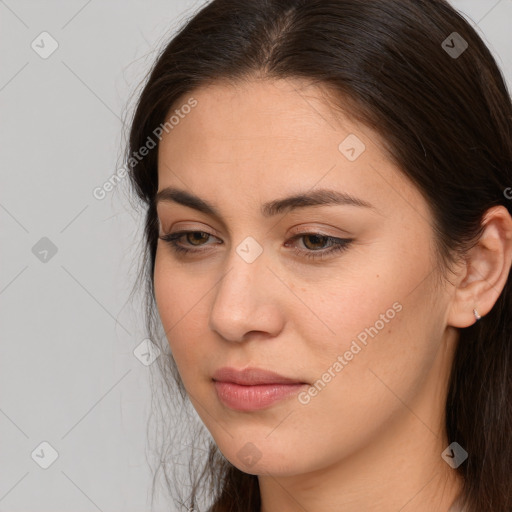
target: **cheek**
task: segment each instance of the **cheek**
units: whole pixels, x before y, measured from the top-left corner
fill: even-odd
[[[166,256],[159,249],[156,254],[154,277],[155,299],[159,316],[174,358],[184,380],[187,369],[196,367],[195,361],[203,351],[195,348],[201,339],[201,333],[202,325],[207,321],[206,312],[208,288],[200,284],[197,278],[193,280],[188,273],[181,270]],[[200,292],[204,287],[204,292]]]
[[[308,290],[302,294],[302,300],[309,308],[298,308],[294,315],[296,323],[303,326],[303,340],[309,340],[317,355],[321,357],[328,355],[330,359],[334,356],[350,349],[353,340],[358,340],[361,346],[370,339],[389,335],[391,331],[395,330],[402,314],[405,290],[409,289],[405,283],[401,282],[390,267],[384,262],[383,266],[376,271],[366,266],[366,271],[345,275],[340,271],[340,278],[330,279],[326,286]]]
[[[346,455],[358,447],[362,446],[388,422],[407,412],[403,404],[412,404],[424,385],[434,362],[439,343],[436,323],[429,314],[433,310],[424,295],[434,293],[430,279],[418,286],[418,276],[428,275],[428,265],[407,270],[388,262],[387,273],[380,272],[378,277],[343,288],[336,286],[312,301],[321,317],[336,332],[327,336],[318,335],[325,329],[317,321],[302,330],[301,339],[309,345],[301,353],[297,365],[308,361],[308,375],[313,386],[300,398],[295,421],[288,426],[292,430],[311,433],[310,438],[301,440],[313,447],[339,446],[339,451],[332,450],[332,457]],[[340,447],[339,438],[351,441]],[[317,432],[322,432],[323,440],[319,441]],[[315,448],[311,448],[311,456],[315,457]]]
[[[327,286],[308,291],[304,298],[318,318],[311,321],[301,320],[299,313],[295,313],[295,320],[302,328],[301,336],[308,344],[307,360],[312,361],[312,372],[314,378],[320,378],[328,371],[337,375],[345,374],[332,387],[340,386],[346,389],[358,388],[358,392],[369,387],[382,387],[377,378],[368,370],[373,370],[375,374],[389,377],[391,384],[402,387],[407,384],[403,379],[413,380],[431,364],[438,345],[435,315],[432,305],[436,292],[433,286],[432,262],[428,250],[420,251],[421,247],[428,247],[428,240],[423,240],[420,245],[400,247],[398,251],[380,252],[378,258],[366,259],[362,256],[351,268],[350,274],[339,273],[340,277],[330,281]],[[320,323],[319,317],[329,329]]]

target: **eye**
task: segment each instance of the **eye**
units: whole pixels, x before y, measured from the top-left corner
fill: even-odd
[[[299,256],[311,259],[325,259],[325,257],[346,250],[353,241],[353,239],[344,239],[318,233],[300,233],[292,238],[291,240],[303,239],[306,250],[302,249],[294,248],[294,253]],[[331,244],[325,249],[321,248],[328,242]]]
[[[192,245],[194,246],[198,246],[202,245],[201,242],[207,240],[211,235],[205,232],[199,231],[189,231],[191,232],[186,232],[181,236],[185,236],[188,242],[192,240]],[[194,235],[191,238],[190,235]]]
[[[204,249],[196,250],[185,247],[178,241],[184,237],[188,240],[193,240],[193,243],[189,244],[193,247],[198,247],[206,244],[200,243],[203,241],[208,240],[208,238],[214,236],[210,234],[202,231],[180,231],[162,236],[158,237],[168,243],[175,252],[180,254],[204,252]],[[190,235],[194,235],[191,238]]]
[[[300,239],[304,239],[306,249],[293,248],[293,252],[300,257],[312,259],[324,259],[326,256],[346,250],[354,240],[334,237],[320,233],[299,233],[287,241],[284,245],[288,247],[290,242]],[[168,243],[174,252],[181,255],[202,253],[210,249],[194,249],[191,247],[199,247],[207,245],[214,245],[204,243],[214,236],[206,232],[200,231],[179,231],[174,233],[160,236],[159,238]],[[181,238],[185,238],[186,243],[180,242]],[[325,247],[326,242],[330,244]]]

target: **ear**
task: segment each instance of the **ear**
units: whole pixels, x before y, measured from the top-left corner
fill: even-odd
[[[477,244],[467,253],[466,258],[456,281],[456,286],[447,321],[449,325],[462,328],[467,327],[475,323],[476,319],[473,312],[475,308],[481,317],[485,316],[492,308],[500,295],[506,283],[512,264],[512,218],[505,206],[496,206],[488,209],[482,220],[484,230]]]

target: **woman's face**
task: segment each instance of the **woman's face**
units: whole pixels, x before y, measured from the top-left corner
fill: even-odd
[[[177,366],[192,403],[226,458],[244,472],[286,476],[311,473],[350,459],[370,463],[385,457],[401,458],[397,442],[407,451],[416,443],[439,442],[438,460],[445,445],[441,434],[446,384],[452,356],[453,332],[445,325],[453,289],[439,280],[430,212],[423,197],[386,156],[376,133],[330,109],[318,88],[292,80],[280,81],[255,81],[234,86],[221,83],[194,91],[195,107],[180,109],[190,98],[173,107],[182,115],[160,142],[158,174],[158,214],[161,237],[181,231],[197,232],[179,237],[176,244],[190,253],[176,252],[169,241],[158,240],[154,278],[157,306]],[[276,373],[291,380],[287,385],[271,377],[244,385],[228,374],[213,376],[225,367],[240,370],[255,368]],[[215,213],[186,204],[168,189],[180,190],[211,206]],[[294,201],[274,209],[271,204],[298,195],[312,196],[311,200]]]

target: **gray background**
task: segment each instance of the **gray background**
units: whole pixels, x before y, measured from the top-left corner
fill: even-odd
[[[107,511],[140,512],[149,509],[150,472],[146,452],[146,425],[150,407],[148,368],[132,353],[146,337],[140,304],[127,301],[136,273],[142,233],[141,214],[126,201],[126,178],[101,200],[94,197],[93,190],[103,185],[121,166],[121,153],[127,132],[122,120],[130,113],[140,84],[158,49],[203,0],[88,0],[56,1],[0,0],[0,166],[0,236],[1,242],[0,295],[1,346],[0,371],[0,511],[19,512]],[[451,2],[472,21],[497,57],[508,82],[512,85],[512,0],[459,0]],[[40,34],[46,30],[59,46],[47,59],[39,56],[51,50],[52,40]],[[51,462],[51,449],[42,444],[46,440],[59,456],[46,470],[39,465]],[[173,510],[163,498],[152,510]]]

